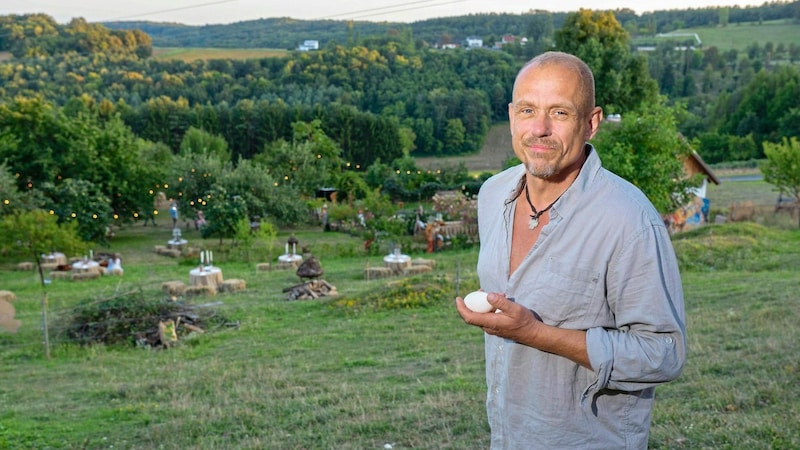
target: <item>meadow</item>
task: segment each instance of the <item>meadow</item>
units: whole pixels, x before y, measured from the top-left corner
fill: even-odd
[[[227,325],[184,336],[170,349],[100,345],[81,346],[67,341],[62,330],[79,306],[134,291],[162,299],[161,282],[172,280],[188,281],[188,272],[198,261],[157,256],[152,249],[170,239],[170,228],[164,220],[157,227],[133,225],[120,229],[108,250],[122,253],[125,275],[82,282],[55,280],[44,289],[33,272],[14,272],[15,260],[0,262],[0,288],[16,293],[16,318],[23,322],[17,334],[0,331],[0,449],[222,449],[381,449],[467,449],[488,447],[488,432],[483,401],[485,394],[482,333],[462,323],[453,306],[453,298],[476,288],[477,248],[411,255],[436,259],[434,272],[421,276],[367,281],[363,275],[364,268],[381,264],[381,256],[366,255],[361,237],[315,230],[282,230],[272,249],[247,261],[231,259],[217,241],[203,241],[193,228],[183,232],[190,244],[212,249],[225,277],[246,279],[246,291],[178,301],[207,307],[225,318]],[[800,301],[800,235],[795,220],[784,213],[776,217],[756,217],[756,222],[715,225],[674,236],[674,244],[682,266],[689,337],[689,360],[681,378],[658,389],[650,442],[651,449],[743,448],[774,449],[800,448],[800,403],[800,355],[796,350]],[[337,287],[339,297],[288,301],[282,289],[300,282],[294,271],[255,271],[255,263],[275,261],[290,231],[321,260],[325,280]],[[708,193],[713,198],[742,200],[739,196],[771,191],[768,184],[755,180],[742,190],[737,183],[724,183]],[[42,302],[46,292],[51,354],[46,358],[41,329]]]
[[[716,46],[721,52],[733,49],[743,51],[756,42],[760,47],[769,42],[776,46],[780,44],[789,45],[798,43],[798,35],[800,27],[796,21],[787,19],[783,20],[730,24],[724,27],[712,26],[682,29],[675,33],[698,33],[704,47]]]
[[[285,55],[288,51],[280,49],[246,48],[237,48],[233,49],[223,48],[198,48],[176,47],[157,47],[153,49],[153,58],[159,60],[180,60],[186,62],[190,62],[196,60],[227,59],[240,60],[265,58],[281,56]]]

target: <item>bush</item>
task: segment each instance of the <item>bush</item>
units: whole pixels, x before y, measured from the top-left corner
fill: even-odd
[[[111,345],[123,344],[156,347],[160,345],[159,323],[170,320],[177,321],[176,331],[179,336],[188,334],[191,330],[185,325],[206,330],[224,325],[229,321],[211,309],[197,308],[187,304],[162,298],[153,299],[141,291],[135,291],[100,300],[85,300],[76,307],[64,326],[64,334],[69,341],[81,344],[101,343]]]

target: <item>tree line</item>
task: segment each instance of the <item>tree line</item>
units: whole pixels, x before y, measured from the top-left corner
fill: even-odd
[[[523,36],[540,43],[540,36],[552,36],[552,31],[562,27],[570,13],[533,9],[523,14],[491,13],[427,19],[408,23],[335,20],[300,20],[287,17],[277,18],[263,18],[222,25],[189,25],[143,21],[105,22],[105,26],[112,29],[140,29],[152,37],[154,46],[160,47],[270,48],[293,50],[306,39],[317,39],[324,45],[352,45],[365,37],[391,35],[407,35],[431,45],[454,42],[461,43],[468,36],[479,36],[490,46],[505,35]],[[709,7],[652,11],[639,14],[627,8],[610,11],[631,35],[665,33],[682,28],[766,21],[789,18],[800,19],[800,2],[772,1],[756,6]]]
[[[75,223],[83,240],[103,240],[109,223],[137,220],[152,214],[153,196],[160,191],[179,201],[183,215],[191,217],[201,208],[212,225],[203,232],[208,236],[229,237],[255,216],[283,226],[304,223],[323,201],[315,196],[321,187],[333,187],[340,195],[331,217],[352,215],[354,207],[368,209],[384,220],[378,227],[397,227],[384,219],[393,216],[400,201],[428,199],[439,189],[454,189],[473,195],[486,175],[472,179],[462,166],[424,172],[415,167],[413,154],[457,154],[478,149],[490,123],[506,119],[512,79],[525,60],[508,52],[486,50],[435,50],[405,35],[362,38],[358,44],[255,60],[159,61],[114,51],[70,52],[14,58],[0,63],[0,181],[5,197],[0,216],[28,209],[44,210],[64,223]],[[697,133],[686,135],[694,143],[703,143],[702,130],[737,139],[771,139],[797,126],[797,70],[793,65],[765,66],[749,81],[709,105],[688,105],[662,95],[647,55],[631,50],[630,35],[611,11],[581,11],[569,15],[552,37],[554,48],[581,56],[596,73],[597,101],[609,113],[621,113],[629,126],[610,127],[597,138],[607,156],[603,163],[641,187],[663,213],[682,200],[673,196],[697,180],[682,180],[679,156],[691,152],[686,139],[678,139],[681,126],[716,119],[718,128],[696,128]],[[729,124],[757,131],[742,137]],[[694,112],[705,111],[720,108],[713,119]]]

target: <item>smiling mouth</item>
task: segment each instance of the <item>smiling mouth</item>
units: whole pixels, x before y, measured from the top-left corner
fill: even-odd
[[[523,141],[523,145],[528,149],[537,152],[549,151],[556,150],[557,146],[555,143],[536,139],[529,139]]]

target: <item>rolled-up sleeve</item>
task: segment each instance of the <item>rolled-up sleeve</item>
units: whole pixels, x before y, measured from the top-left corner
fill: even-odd
[[[617,325],[612,328],[595,327],[588,330],[586,336],[587,349],[592,367],[598,376],[589,390],[611,389],[625,391],[637,391],[673,380],[681,374],[686,358],[686,336],[682,289],[677,262],[666,230],[658,225],[643,228],[638,235],[628,236],[628,243],[611,264],[609,274],[608,301]]]

